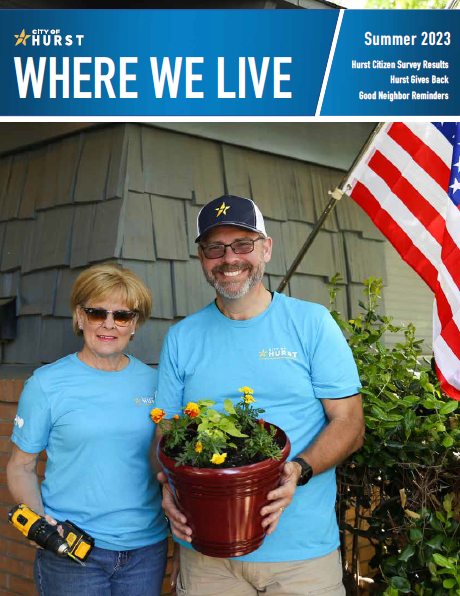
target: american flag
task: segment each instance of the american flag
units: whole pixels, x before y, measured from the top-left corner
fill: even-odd
[[[422,278],[435,294],[433,321],[433,347],[438,377],[444,391],[454,399],[460,400],[460,123],[449,122],[439,123],[407,123],[397,122],[383,125],[342,188],[362,207],[403,258]]]

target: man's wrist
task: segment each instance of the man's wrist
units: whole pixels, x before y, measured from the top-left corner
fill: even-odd
[[[296,481],[297,486],[303,486],[308,483],[311,478],[313,474],[313,471],[309,463],[305,461],[302,457],[298,456],[298,457],[293,458],[292,462],[295,466],[296,471],[297,475],[297,483]]]
[[[293,464],[295,476],[296,476],[296,485],[302,473],[302,468],[299,462],[292,460],[291,461],[292,465]]]

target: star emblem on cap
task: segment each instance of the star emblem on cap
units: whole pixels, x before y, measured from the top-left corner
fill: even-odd
[[[227,210],[231,207],[230,206],[226,206],[225,203],[224,201],[221,206],[215,209],[217,212],[216,218],[223,214],[226,215]]]

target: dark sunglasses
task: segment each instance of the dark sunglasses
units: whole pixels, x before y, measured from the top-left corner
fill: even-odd
[[[115,325],[122,327],[126,327],[131,323],[138,313],[138,311],[124,310],[111,311],[100,308],[81,307],[86,314],[90,324],[102,324],[106,320],[109,313],[112,314]]]
[[[264,240],[264,237],[260,237],[253,240],[254,239],[237,240],[229,244],[218,243],[205,246],[201,244],[199,245],[207,259],[215,259],[223,257],[228,247],[230,247],[235,254],[248,254],[254,251],[254,243],[260,240]]]

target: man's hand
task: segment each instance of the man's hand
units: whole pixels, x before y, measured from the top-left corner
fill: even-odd
[[[170,521],[173,534],[177,537],[187,542],[191,542],[191,537],[192,531],[190,527],[186,525],[187,518],[180,512],[177,506],[172,489],[168,482],[167,476],[164,472],[160,472],[156,475],[158,480],[163,486],[163,496],[162,505],[166,515]]]
[[[262,527],[266,528],[266,535],[270,534],[274,531],[285,508],[290,505],[297,486],[297,481],[300,474],[300,466],[291,462],[286,462],[283,468],[280,480],[280,486],[276,489],[267,494],[267,498],[271,503],[261,509],[261,515],[265,517],[262,523]]]

